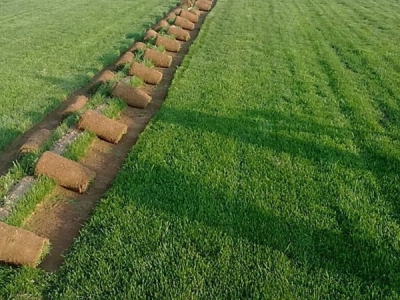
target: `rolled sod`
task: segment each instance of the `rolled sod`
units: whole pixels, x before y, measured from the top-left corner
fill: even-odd
[[[158,46],[162,46],[166,49],[165,50],[172,52],[179,52],[181,48],[181,44],[177,41],[173,39],[162,36],[159,35],[156,40],[156,45]]]
[[[194,0],[184,0],[180,2],[179,5],[180,6],[185,6],[190,7],[194,5]]]
[[[84,108],[88,101],[88,98],[82,95],[78,95],[73,98],[72,102],[63,112],[63,116],[66,116],[73,113],[78,111]]]
[[[187,30],[193,30],[195,25],[190,21],[182,17],[178,16],[177,16],[174,23],[175,25]]]
[[[91,180],[95,178],[95,173],[89,169],[82,165],[76,162],[63,157],[54,153],[47,151],[40,158],[36,165],[35,170],[35,175],[43,175],[48,177],[54,180],[58,184],[68,189],[76,191],[80,193],[84,193],[87,189],[89,185]]]
[[[118,82],[114,87],[112,90],[112,95],[115,97],[120,98],[123,100],[130,106],[143,109],[147,107],[148,103],[151,101],[152,97],[147,94],[143,91],[135,88],[127,84],[122,82]]]
[[[210,4],[207,2],[202,2],[196,1],[195,6],[197,6],[199,10],[206,11],[210,11],[211,9],[211,4]]]
[[[93,110],[87,110],[81,117],[78,123],[78,128],[83,130],[87,130],[96,134],[100,138],[107,141],[112,143],[117,144],[128,129],[126,125],[115,120],[109,118]]]
[[[182,10],[183,9],[178,7],[174,9],[173,12],[174,13],[177,15],[181,15],[180,14]]]
[[[117,60],[116,65],[117,68],[120,68],[126,65],[127,64],[132,62],[134,58],[134,54],[131,52],[129,51],[125,53]]]
[[[20,147],[19,154],[24,154],[38,151],[40,148],[45,142],[49,137],[51,135],[51,131],[47,129],[40,129],[32,134],[24,144]]]
[[[152,28],[155,28],[153,29],[157,31],[161,30],[166,29],[170,26],[168,22],[165,20],[161,20]]]
[[[170,26],[167,32],[172,35],[178,40],[184,41],[188,41],[190,38],[190,33],[187,31],[179,27],[175,26]]]
[[[144,39],[146,41],[157,37],[158,33],[154,30],[151,29],[147,31],[145,36]]]
[[[197,23],[198,21],[198,16],[195,14],[186,10],[182,10],[180,14],[180,18],[181,17],[188,20],[193,23]]]
[[[16,265],[21,265],[33,267],[37,266],[47,245],[49,244],[49,240],[38,236],[31,232],[24,229],[8,225],[4,223],[0,222],[0,261],[6,263]]]
[[[108,70],[106,70],[102,72],[102,73],[96,81],[96,83],[100,84],[104,84],[113,79],[115,75],[112,71]]]
[[[151,49],[147,49],[145,52],[144,57],[145,59],[149,59],[150,60],[158,67],[162,67],[167,68],[171,66],[172,61],[172,57],[167,54]]]
[[[198,16],[200,16],[201,12],[197,9],[196,9],[193,7],[192,7],[188,9],[188,11]]]
[[[165,19],[168,20],[173,20],[177,17],[175,13],[172,12],[168,14]]]
[[[132,51],[133,52],[139,50],[143,50],[147,48],[145,47],[147,47],[145,43],[141,42],[137,42],[133,44],[128,50],[128,51]]]
[[[129,75],[133,76],[137,76],[141,78],[147,83],[156,85],[160,82],[163,76],[164,75],[160,72],[156,70],[149,68],[142,64],[136,62],[134,63],[133,63],[129,71]]]

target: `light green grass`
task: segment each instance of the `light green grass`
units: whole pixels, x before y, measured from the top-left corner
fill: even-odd
[[[96,1],[84,0],[49,0],[23,1],[5,0],[1,2],[0,27],[0,151],[15,138],[42,119],[45,114],[54,108],[74,90],[84,85],[96,72],[116,59],[118,55],[142,35],[145,30],[178,1],[170,0],[166,1],[160,0],[145,1],[137,0]]]
[[[252,2],[237,0],[218,0],[175,78],[163,107],[140,138],[111,189],[100,203],[71,250],[61,270],[51,276],[24,269],[18,270],[2,269],[0,279],[9,282],[0,291],[0,296],[32,295],[55,299],[400,299],[400,263],[400,162],[399,55],[399,4],[393,0],[318,1],[277,0]]]

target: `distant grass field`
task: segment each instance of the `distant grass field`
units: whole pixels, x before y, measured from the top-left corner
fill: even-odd
[[[95,73],[118,57],[120,50],[125,50],[139,34],[165,12],[170,5],[178,3],[173,0],[153,0],[149,1],[135,0],[117,0],[113,1],[101,0],[94,1],[86,0],[43,0],[29,1],[1,0],[0,5],[0,122],[0,151],[11,141],[42,119],[45,114],[55,107],[73,91],[88,81]]]
[[[42,297],[52,299],[400,299],[400,105],[400,55],[400,5],[394,0],[314,1],[278,0],[262,1],[218,0],[173,82],[166,102],[131,152],[113,187],[101,202],[73,247],[60,271],[55,274],[46,274],[38,270],[1,268],[0,280],[7,283],[0,288],[0,298]]]

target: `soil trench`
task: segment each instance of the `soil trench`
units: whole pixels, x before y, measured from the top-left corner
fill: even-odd
[[[139,136],[155,113],[161,106],[165,99],[176,69],[181,63],[190,46],[197,36],[201,25],[208,13],[202,12],[198,21],[195,25],[195,29],[191,32],[191,39],[187,42],[180,42],[182,46],[179,53],[168,52],[173,58],[171,67],[167,69],[159,68],[154,68],[164,74],[160,84],[156,86],[146,85],[145,90],[150,91],[153,98],[145,110],[131,107],[126,107],[122,112],[119,121],[128,126],[128,131],[118,144],[112,144],[96,138],[84,159],[80,161],[83,165],[96,172],[96,178],[84,195],[59,187],[41,203],[26,221],[24,227],[36,234],[50,240],[52,247],[50,252],[42,262],[39,267],[47,271],[56,271],[62,263],[65,255],[85,222],[90,216],[97,202],[110,187],[131,148],[136,142]],[[37,128],[45,126],[46,122],[50,123],[54,122],[52,117],[48,116]],[[50,114],[55,115],[61,114],[67,103],[63,103],[62,107]],[[4,162],[2,157],[0,161],[0,175]]]

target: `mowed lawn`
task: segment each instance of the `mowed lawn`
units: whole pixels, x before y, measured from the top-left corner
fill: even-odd
[[[131,152],[114,185],[98,206],[77,240],[58,274],[46,274],[40,270],[1,268],[0,279],[5,283],[0,289],[0,296],[14,298],[40,297],[57,299],[400,299],[400,293],[400,83],[400,4],[395,0],[358,0],[350,1],[328,0],[274,0],[264,1],[218,0],[175,78],[164,105]]]
[[[0,6],[0,151],[15,138],[42,119],[45,114],[54,108],[74,90],[84,85],[96,72],[116,59],[121,51],[126,49],[140,33],[178,1],[174,0],[153,0],[149,1],[137,0],[66,0],[1,0]]]

